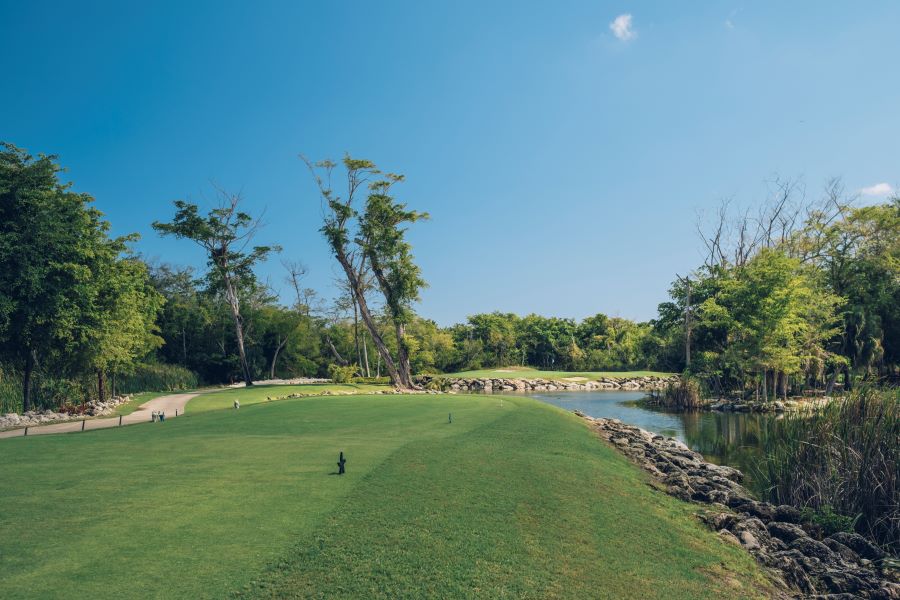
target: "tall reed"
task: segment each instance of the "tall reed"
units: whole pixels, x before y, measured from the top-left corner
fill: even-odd
[[[694,409],[700,406],[703,394],[702,386],[699,380],[685,373],[675,381],[667,383],[662,396],[662,401],[665,406],[670,408],[679,410],[688,409]]]
[[[192,371],[181,366],[162,363],[137,363],[131,373],[115,376],[115,393],[120,394],[126,394],[153,391],[168,391],[185,390],[197,388],[200,384],[197,374]]]
[[[789,414],[776,422],[765,442],[765,456],[760,463],[758,476],[767,482],[769,499],[774,502],[809,509],[823,515],[843,515],[856,531],[873,539],[896,555],[900,549],[900,442],[900,389],[882,390],[866,387],[854,391],[846,397],[814,411]]]

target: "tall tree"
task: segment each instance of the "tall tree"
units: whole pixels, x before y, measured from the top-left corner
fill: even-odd
[[[35,158],[11,144],[3,143],[0,147],[0,351],[5,359],[23,371],[23,411],[31,410],[33,396],[33,375],[42,363],[63,355],[75,345],[86,308],[83,293],[90,284],[90,270],[85,263],[96,247],[95,241],[104,238],[107,225],[100,220],[100,212],[90,206],[91,196],[71,192],[70,185],[59,181],[60,167],[55,156],[40,155]]]
[[[206,216],[201,216],[197,205],[179,200],[174,202],[176,213],[172,223],[153,222],[153,227],[162,234],[190,240],[205,250],[210,268],[210,280],[213,285],[220,285],[232,316],[243,379],[248,386],[252,385],[252,373],[246,356],[244,322],[241,313],[241,291],[256,282],[253,267],[259,262],[266,259],[271,252],[280,250],[277,246],[250,246],[260,226],[260,220],[240,210],[241,196],[218,191],[220,200],[218,206],[210,210]]]
[[[86,367],[96,373],[98,396],[101,401],[106,400],[106,375],[127,372],[136,360],[161,345],[163,341],[156,333],[159,329],[156,323],[157,315],[164,301],[162,295],[154,289],[150,281],[146,265],[135,257],[122,255],[127,251],[123,239],[109,241],[105,246],[105,252],[96,254],[93,261],[95,289],[92,299],[92,305],[84,323],[84,335],[79,354],[86,363]]]
[[[388,173],[383,175],[371,161],[355,159],[348,156],[343,161],[348,189],[342,197],[331,188],[331,179],[336,163],[329,161],[313,163],[302,156],[315,179],[326,206],[322,231],[345,275],[362,317],[393,384],[403,388],[415,387],[412,379],[408,347],[404,330],[412,317],[411,305],[418,297],[419,291],[425,284],[413,259],[410,246],[405,240],[405,224],[428,216],[419,212],[406,210],[405,205],[394,201],[389,191],[392,185],[403,180],[402,176]],[[386,309],[391,319],[398,347],[396,360],[391,354],[369,307],[365,292],[365,282],[360,276],[360,267],[358,261],[365,261],[372,270],[385,301]],[[367,192],[366,207],[362,215],[354,204],[358,194]]]
[[[405,224],[428,218],[428,214],[406,209],[406,204],[397,202],[390,193],[393,185],[404,180],[402,175],[386,174],[383,178],[371,183],[365,211],[361,220],[359,242],[385,300],[385,307],[393,325],[398,349],[397,359],[400,378],[404,387],[414,387],[410,361],[410,348],[406,335],[406,328],[413,319],[412,303],[418,300],[420,290],[426,286],[419,267],[414,262],[410,244],[405,239]]]

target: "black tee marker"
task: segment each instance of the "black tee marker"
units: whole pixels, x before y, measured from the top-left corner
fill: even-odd
[[[340,453],[339,460],[337,464],[339,469],[338,474],[344,474],[345,472],[345,465],[346,461],[344,457],[342,450]]]

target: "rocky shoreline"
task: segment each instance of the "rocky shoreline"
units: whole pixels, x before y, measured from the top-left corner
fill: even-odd
[[[689,408],[680,408],[667,404],[661,394],[650,394],[643,402],[648,405],[664,408],[673,411],[703,411],[753,413],[774,413],[799,412],[818,409],[826,406],[835,399],[831,397],[805,398],[799,398],[784,400],[775,400],[766,402],[758,400],[733,398],[734,399],[709,399],[701,401],[699,405]]]
[[[775,583],[784,590],[785,597],[848,599],[853,598],[900,599],[900,563],[859,534],[841,532],[826,537],[817,525],[802,520],[800,511],[790,506],[778,506],[755,500],[750,492],[741,485],[743,474],[735,469],[706,462],[703,457],[675,439],[655,434],[612,419],[593,418],[576,411],[577,415],[587,420],[598,434],[652,475],[672,496],[709,506],[701,518],[725,540],[746,549],[770,572]]]
[[[306,393],[296,392],[279,396],[267,396],[267,401],[275,401],[279,400],[326,396],[344,396],[367,395],[437,395],[445,393],[439,390],[408,390],[402,389],[390,388],[381,390],[326,390]]]
[[[80,420],[86,417],[95,417],[108,415],[113,412],[116,407],[131,400],[131,394],[112,398],[104,402],[93,401],[86,404],[84,412],[80,414],[61,412],[55,412],[51,410],[37,411],[28,411],[22,414],[10,413],[0,416],[0,430],[21,427],[29,427],[46,424],[63,422],[73,420]]]
[[[571,391],[609,390],[640,391],[662,391],[670,382],[678,381],[678,376],[664,377],[656,377],[652,376],[623,378],[602,378],[595,380],[572,378],[568,380],[501,378],[464,378],[437,376],[419,376],[416,382],[427,388],[445,391],[455,391],[459,392],[472,391],[488,392]]]

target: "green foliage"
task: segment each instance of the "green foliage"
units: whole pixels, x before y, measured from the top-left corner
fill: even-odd
[[[157,315],[164,301],[163,297],[151,286],[145,264],[133,258],[120,259],[108,254],[98,270],[105,274],[89,318],[82,324],[87,332],[79,355],[87,370],[98,371],[103,378],[106,373],[127,372],[137,360],[162,344],[162,339],[157,336]]]
[[[636,323],[622,318],[611,318],[599,313],[580,322],[569,319],[550,318],[532,314],[522,318],[509,312],[471,315],[466,323],[448,328],[454,339],[451,359],[445,366],[435,370],[464,371],[515,364],[534,366],[551,370],[592,371],[645,369],[656,364],[655,356],[662,341],[655,338],[651,324]]]
[[[101,381],[106,371],[123,369],[158,344],[153,325],[162,300],[148,284],[145,266],[128,255],[128,244],[138,236],[109,238],[109,224],[102,220],[102,214],[91,206],[92,197],[70,191],[70,185],[59,182],[60,167],[53,156],[40,155],[37,159],[7,143],[0,148],[0,358],[21,375],[23,383],[23,409],[29,409],[36,372],[42,370],[51,377],[79,378],[90,372],[100,373]]]
[[[328,367],[328,377],[335,383],[343,384],[344,383],[349,383],[353,380],[355,375],[358,371],[358,368],[354,365],[343,366],[335,364],[330,364]]]
[[[691,277],[691,304],[687,307],[687,285],[684,279],[677,280],[669,291],[673,301],[659,305],[659,319],[653,323],[656,337],[665,342],[657,348],[661,368],[683,368],[684,360],[685,312],[692,314],[691,346],[694,359],[690,370],[704,377],[717,393],[742,392],[766,395],[801,391],[808,386],[832,388],[840,372],[848,389],[856,376],[897,377],[900,366],[900,256],[900,198],[884,205],[853,208],[832,197],[824,208],[809,211],[805,222],[795,230],[788,230],[778,239],[757,240],[751,248],[737,253],[733,264],[725,256],[713,265],[707,264]]]
[[[841,313],[843,324],[838,346],[842,355],[848,359],[850,368],[859,373],[872,374],[900,364],[900,197],[890,203],[856,208],[842,207],[844,219],[833,219],[821,211],[812,214],[801,235],[794,240],[795,252],[820,270],[829,288],[845,299]]]
[[[201,217],[198,206],[181,200],[175,201],[176,213],[172,223],[153,222],[153,227],[161,234],[192,241],[206,252],[209,269],[207,275],[208,289],[214,293],[221,293],[230,310],[235,330],[235,339],[242,378],[248,386],[252,385],[253,373],[246,354],[244,326],[244,319],[241,313],[241,303],[247,300],[248,296],[264,294],[263,289],[258,285],[253,269],[256,264],[266,259],[270,253],[280,251],[278,246],[249,246],[259,227],[259,221],[239,208],[241,200],[240,195],[229,195],[220,191],[220,204]]]
[[[744,265],[715,273],[715,293],[703,301],[696,310],[696,328],[711,341],[705,354],[700,354],[699,368],[705,368],[715,378],[747,380],[753,373],[775,371],[789,376],[799,374],[804,367],[829,355],[824,345],[836,332],[836,309],[842,300],[816,284],[815,275],[794,259],[777,250],[764,249]]]
[[[801,510],[801,514],[804,520],[815,524],[821,527],[827,536],[840,532],[853,532],[854,528],[855,518],[837,513],[831,506],[826,505],[816,508],[806,507]]]
[[[414,263],[410,245],[405,239],[406,224],[429,218],[427,214],[406,209],[406,204],[396,202],[390,194],[391,185],[404,180],[402,175],[387,174],[382,178],[371,183],[364,212],[361,216],[359,226],[359,244],[374,274],[385,299],[387,309],[394,323],[406,325],[413,319],[411,304],[419,299],[419,291],[427,285],[422,277],[420,268]]]
[[[452,367],[454,358],[454,342],[452,334],[446,329],[439,328],[435,321],[414,317],[407,327],[406,332],[407,346],[409,350],[412,369],[414,373],[422,373],[441,372]]]
[[[154,222],[152,227],[161,234],[189,240],[203,248],[207,254],[210,281],[215,285],[226,279],[234,280],[236,286],[255,282],[253,267],[258,263],[265,260],[271,252],[280,250],[277,246],[253,246],[245,250],[246,242],[250,241],[259,224],[249,213],[239,210],[240,197],[222,194],[221,203],[202,217],[198,205],[180,200],[174,202],[176,212],[172,223]]]

